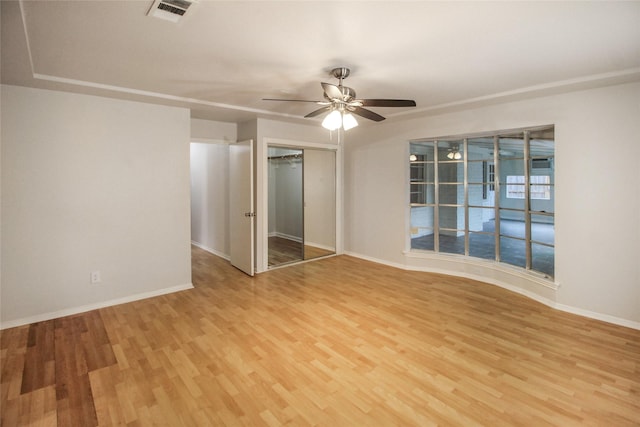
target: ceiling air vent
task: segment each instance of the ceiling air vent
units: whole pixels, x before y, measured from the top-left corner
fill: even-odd
[[[194,2],[195,1],[183,0],[155,0],[150,9],[147,15],[174,22],[178,22],[187,12]]]

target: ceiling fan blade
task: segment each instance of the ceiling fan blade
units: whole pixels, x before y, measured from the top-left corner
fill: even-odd
[[[349,110],[358,115],[371,120],[378,122],[379,122],[386,119],[382,116],[372,111],[359,107],[355,106],[357,107],[350,107]]]
[[[326,101],[309,100],[289,99],[282,99],[266,98],[261,99],[264,101],[280,101],[299,102],[304,102],[321,104],[325,102]]]
[[[363,99],[361,100],[357,100],[357,102],[360,102],[362,106],[369,107],[415,107],[417,103],[413,100],[386,99]]]
[[[342,100],[343,98],[343,94],[339,87],[335,85],[328,83],[326,83],[322,82],[321,84],[326,95],[329,99],[337,99]]]
[[[331,108],[332,107],[328,106],[313,111],[310,113],[304,116],[305,118],[309,118],[317,116],[321,114],[330,110]]]

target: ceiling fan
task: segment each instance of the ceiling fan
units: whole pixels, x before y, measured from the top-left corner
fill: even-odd
[[[311,118],[325,113],[329,113],[323,121],[322,125],[327,129],[334,130],[342,127],[347,130],[353,127],[357,126],[357,122],[351,113],[378,122],[382,121],[386,118],[364,107],[415,107],[416,103],[412,100],[388,99],[357,99],[355,91],[349,87],[343,86],[343,80],[350,75],[350,68],[341,67],[332,69],[330,74],[339,80],[338,85],[323,82],[321,83],[324,93],[324,100],[321,101],[311,100],[263,98],[263,100],[270,101],[282,101],[305,102],[315,103],[324,107],[313,111],[306,115],[305,118]]]

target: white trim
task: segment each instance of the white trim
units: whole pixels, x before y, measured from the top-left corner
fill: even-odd
[[[345,251],[344,254],[350,256],[354,257],[368,261],[404,270],[408,270],[407,266],[403,264],[397,263],[392,262],[361,254],[349,251]]]
[[[93,82],[36,73],[34,71],[33,76],[34,79],[85,87],[147,97],[182,103],[200,105],[252,113],[300,119],[300,116],[283,113],[274,112],[266,110],[240,106],[229,104],[207,101],[201,99],[185,97],[155,92]]]
[[[637,322],[613,316],[588,310],[566,305],[565,304],[555,303],[552,307],[559,310],[573,314],[582,316],[605,322],[614,324],[638,330],[640,330],[640,322]]]
[[[404,270],[411,271],[416,271],[441,274],[466,278],[497,286],[524,296],[534,300],[554,309],[573,314],[633,329],[640,330],[640,322],[633,321],[609,315],[559,303],[526,290],[516,287],[504,282],[477,275],[465,273],[455,272],[450,270],[408,266],[403,264],[391,262],[368,256],[352,252],[345,252],[346,255]],[[523,277],[531,280],[532,278],[526,275],[518,274],[513,274],[519,277]],[[515,273],[499,269],[500,272]],[[537,281],[533,281],[536,283],[548,286]]]
[[[436,105],[428,107],[405,110],[386,117],[395,117],[413,115],[419,115],[423,113],[437,112],[441,110],[454,109],[470,108],[478,104],[483,104],[489,102],[503,102],[510,99],[520,100],[523,95],[534,96],[544,96],[548,94],[555,94],[558,90],[569,91],[601,87],[606,85],[621,84],[636,81],[640,73],[640,67],[636,67],[622,70],[591,75],[525,87],[493,94],[446,103]]]
[[[195,288],[192,283],[185,284],[143,293],[136,294],[121,298],[75,307],[53,312],[45,313],[34,316],[18,319],[2,322],[0,325],[0,330],[6,329],[38,322],[45,321],[67,316],[86,312],[98,309],[122,304],[163,295]]]
[[[551,280],[542,274],[533,271],[529,271],[515,267],[512,267],[507,264],[494,261],[454,254],[448,254],[413,251],[403,251],[404,256],[408,258],[425,259],[461,263],[465,265],[473,265],[503,273],[520,278],[556,291],[560,288],[560,283]]]
[[[191,240],[191,244],[195,246],[212,254],[222,258],[228,261],[230,260],[230,255],[224,253],[208,247],[198,242]]]

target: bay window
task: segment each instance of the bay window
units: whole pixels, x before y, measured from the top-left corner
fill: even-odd
[[[473,257],[505,263],[528,270],[536,271],[550,278],[554,276],[554,256],[555,246],[554,233],[554,126],[539,127],[456,137],[432,138],[410,142],[409,182],[410,236],[412,251],[427,251]]]

